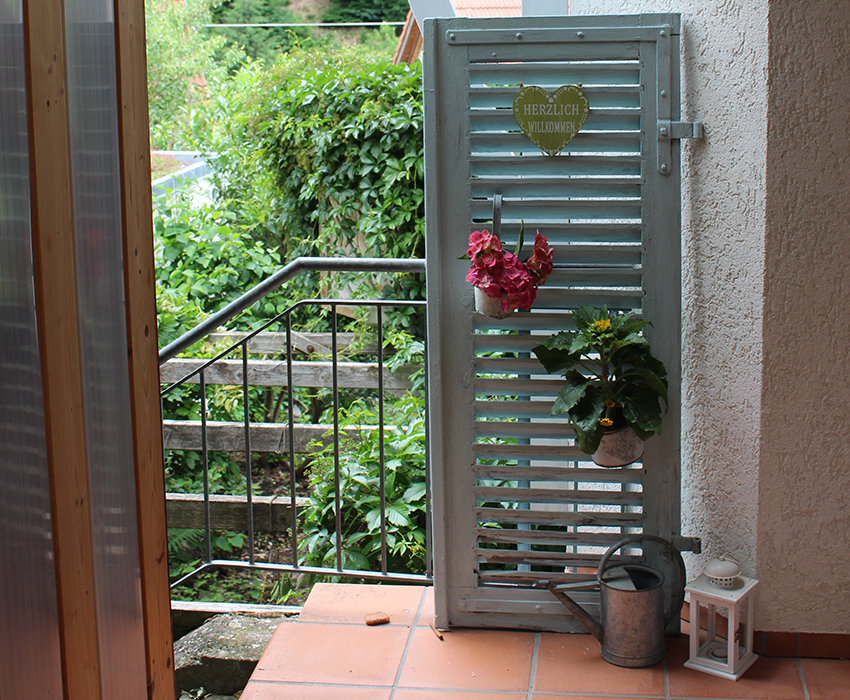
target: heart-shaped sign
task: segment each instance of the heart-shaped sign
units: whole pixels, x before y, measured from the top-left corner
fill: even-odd
[[[520,89],[513,101],[513,113],[520,128],[528,137],[534,143],[550,156],[557,155],[585,124],[589,111],[588,99],[585,94],[579,87],[572,85],[558,87],[552,94],[540,86],[525,86]]]

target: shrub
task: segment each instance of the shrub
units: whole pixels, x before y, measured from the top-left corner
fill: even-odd
[[[388,420],[395,424],[395,430],[386,432],[384,442],[385,470],[385,500],[388,571],[422,573],[425,567],[425,442],[424,403],[421,398],[409,394],[390,408]],[[376,420],[376,411],[362,403],[347,411],[345,426],[355,429],[353,437],[343,440],[340,457],[340,475],[342,538],[342,563],[344,568],[381,571],[380,466],[380,445],[378,432],[364,427]],[[310,500],[304,514],[305,549],[304,564],[335,567],[337,548],[335,530],[335,472],[332,448],[322,449],[312,470]]]

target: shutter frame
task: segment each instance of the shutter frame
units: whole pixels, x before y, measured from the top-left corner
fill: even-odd
[[[428,279],[430,448],[433,482],[436,611],[438,626],[494,626],[567,631],[584,630],[548,591],[530,588],[535,574],[522,566],[573,561],[590,566],[619,534],[637,530],[669,539],[679,535],[679,448],[681,296],[679,142],[657,140],[657,120],[679,120],[678,14],[602,17],[435,19],[425,21],[424,83],[425,87],[426,249]],[[648,441],[642,466],[594,473],[577,448],[563,443],[573,434],[567,423],[546,417],[561,381],[547,376],[529,352],[535,334],[569,328],[572,307],[606,303],[611,307],[640,311],[655,324],[647,333],[655,355],[665,362],[670,376],[670,405],[662,434]],[[520,219],[524,219],[528,241],[537,227],[550,239],[561,267],[540,290],[532,313],[515,313],[505,320],[484,319],[472,312],[472,289],[464,280],[468,262],[461,260],[470,230],[490,228],[493,194],[503,195],[502,228],[504,249],[512,249]],[[548,90],[586,78],[591,113],[584,128],[559,156],[542,156],[505,112],[524,72]],[[552,525],[564,529],[561,542],[565,548],[583,544],[588,551],[546,553]],[[531,530],[489,528],[487,522],[528,523]],[[498,509],[489,503],[501,494],[507,503],[532,505]],[[526,356],[502,359],[483,356],[499,350]],[[598,594],[586,593],[583,600],[592,607],[598,603]],[[562,573],[562,580],[580,580],[589,574]],[[560,512],[541,508],[551,500],[564,506]],[[515,482],[501,487],[488,484],[488,479]],[[516,547],[508,550],[487,549],[493,543]],[[597,511],[582,511],[590,500]],[[532,551],[523,563],[524,544]]]

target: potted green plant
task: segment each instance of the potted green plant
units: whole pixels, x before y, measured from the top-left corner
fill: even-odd
[[[562,331],[547,338],[533,350],[548,373],[564,372],[565,381],[552,408],[552,414],[566,413],[574,428],[577,446],[602,466],[624,466],[640,458],[643,452],[643,441],[660,432],[662,427],[662,401],[667,408],[667,374],[663,363],[651,354],[647,339],[639,333],[650,322],[643,320],[631,320],[631,314],[609,313],[606,307],[598,308],[584,305],[572,315],[578,331]]]

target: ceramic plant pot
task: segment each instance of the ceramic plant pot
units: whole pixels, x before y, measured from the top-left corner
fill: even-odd
[[[597,450],[591,456],[592,461],[602,467],[621,467],[633,463],[641,457],[644,451],[644,441],[638,437],[630,427],[625,426],[616,430],[604,434]]]
[[[501,298],[494,298],[490,297],[481,289],[477,287],[473,287],[474,291],[475,309],[477,312],[492,318],[501,319],[508,317],[510,313],[504,312],[501,308]]]

